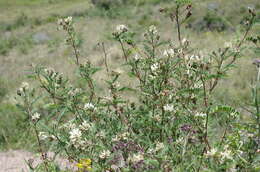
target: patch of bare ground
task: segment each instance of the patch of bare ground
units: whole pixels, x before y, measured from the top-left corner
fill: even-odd
[[[29,160],[33,161],[32,162],[33,167],[37,166],[38,164],[42,162],[40,155],[36,155],[30,152],[22,150],[11,150],[4,152],[0,152],[0,172],[29,172],[29,169],[26,163]],[[72,163],[67,160],[60,157],[57,157],[55,161],[55,162],[62,170],[75,171],[76,171],[76,169],[75,164]],[[48,157],[52,157],[55,155],[52,153],[48,153],[47,155]]]

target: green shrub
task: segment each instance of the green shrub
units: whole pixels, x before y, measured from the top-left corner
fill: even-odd
[[[114,69],[108,65],[106,48],[104,43],[100,43],[104,56],[104,70],[108,76],[103,82],[105,92],[100,93],[94,75],[98,75],[101,69],[93,65],[88,60],[82,63],[80,52],[77,45],[77,35],[74,29],[72,17],[64,18],[58,21],[60,29],[65,31],[67,35],[66,41],[73,49],[75,62],[80,88],[74,84],[66,77],[53,69],[36,65],[32,69],[30,78],[38,83],[34,88],[24,81],[17,92],[20,103],[19,107],[26,116],[35,134],[43,162],[41,168],[34,171],[50,171],[49,159],[45,155],[45,151],[52,150],[59,154],[64,154],[77,165],[79,171],[211,171],[259,171],[259,145],[258,140],[260,136],[259,110],[257,92],[260,87],[254,87],[254,99],[256,110],[254,115],[258,117],[258,123],[241,122],[241,113],[231,105],[221,104],[212,96],[220,80],[224,78],[241,55],[242,46],[255,21],[255,11],[249,11],[250,19],[240,40],[233,45],[228,44],[210,53],[202,54],[200,50],[193,49],[190,41],[183,37],[181,25],[191,13],[191,5],[185,0],[178,0],[174,7],[163,11],[177,26],[177,42],[162,40],[160,33],[154,25],[150,26],[143,35],[142,43],[137,42],[134,34],[126,25],[118,25],[112,35],[114,40],[118,43],[122,50],[122,59],[123,63],[120,70]],[[119,81],[124,74],[126,81],[132,81],[131,84]],[[125,92],[130,92],[134,99],[125,96]],[[260,72],[260,61],[256,62]],[[43,101],[44,105],[39,106]]]

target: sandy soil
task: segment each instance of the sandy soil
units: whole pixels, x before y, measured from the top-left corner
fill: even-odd
[[[32,153],[26,151],[20,150],[9,150],[11,151],[4,152],[0,152],[0,172],[27,172],[29,171],[29,167],[28,169],[26,162],[27,161],[31,159],[33,160],[33,165],[34,167],[41,162],[39,155],[37,156]],[[75,166],[68,161],[64,159],[60,158],[55,158],[58,160],[54,161],[63,169],[70,169],[70,171],[76,171],[76,170]],[[48,157],[52,157],[53,155],[53,153],[48,153]]]

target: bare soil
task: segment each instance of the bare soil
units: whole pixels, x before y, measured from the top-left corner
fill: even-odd
[[[1,152],[0,153],[0,172],[29,172],[29,169],[26,163],[29,160],[31,160],[34,168],[37,165],[42,162],[40,155],[36,155],[30,152],[22,150],[9,150],[11,151]],[[64,170],[67,169],[70,171],[76,171],[75,165],[71,163],[67,160],[62,158],[56,158],[55,162],[60,166],[60,168]],[[52,157],[53,155],[53,153],[48,153],[47,155],[48,157]]]

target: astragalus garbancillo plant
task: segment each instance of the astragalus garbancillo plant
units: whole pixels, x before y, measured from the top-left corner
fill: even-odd
[[[220,79],[225,76],[235,62],[240,56],[240,50],[254,22],[255,14],[253,10],[249,10],[251,18],[248,22],[243,37],[234,44],[229,44],[211,53],[204,53],[191,47],[191,42],[183,37],[181,33],[181,25],[191,14],[192,4],[188,1],[177,0],[173,8],[159,10],[166,14],[177,27],[177,42],[161,40],[160,33],[155,26],[150,26],[144,34],[144,40],[142,45],[135,43],[135,35],[126,25],[119,25],[113,34],[114,38],[119,44],[122,50],[122,58],[125,67],[124,71],[134,83],[129,86],[121,86],[119,78],[123,77],[122,71],[112,70],[107,63],[107,55],[104,43],[100,44],[103,48],[107,79],[104,83],[104,89],[107,95],[103,95],[97,90],[94,74],[101,71],[88,61],[81,63],[79,51],[75,43],[76,35],[71,17],[59,20],[59,24],[63,30],[67,32],[68,37],[67,41],[73,48],[75,55],[75,65],[77,65],[77,76],[87,87],[77,88],[71,84],[69,79],[52,69],[39,66],[35,66],[30,77],[39,82],[35,89],[28,89],[28,85],[22,87],[18,92],[24,103],[20,105],[28,116],[35,129],[42,154],[50,149],[58,154],[62,154],[77,166],[79,171],[207,171],[256,170],[260,165],[251,164],[249,150],[245,150],[243,145],[247,138],[240,133],[239,112],[230,106],[218,104],[212,95]],[[131,91],[131,95],[136,98],[132,100],[126,98],[126,91]],[[41,107],[42,115],[35,116],[36,107]],[[48,156],[43,156],[46,170],[48,170]],[[33,106],[36,101],[41,105]]]

